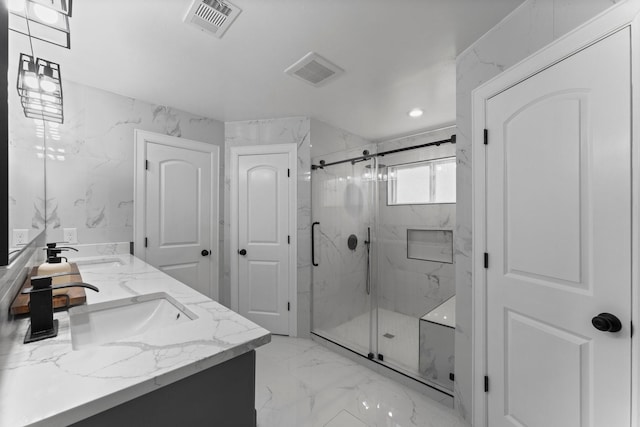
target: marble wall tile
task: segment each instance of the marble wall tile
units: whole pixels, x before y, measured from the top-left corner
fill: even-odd
[[[312,137],[311,146],[311,157],[314,158],[332,153],[340,152],[365,146],[372,142],[361,137],[327,124],[317,119],[311,118],[311,133]]]
[[[455,268],[454,264],[412,259],[407,257],[407,229],[449,230],[455,232],[456,204],[408,205],[399,205],[391,206],[387,204],[387,182],[380,182],[379,191],[378,224],[378,287],[380,307],[398,312],[415,318],[419,318],[455,294]],[[379,163],[388,166],[453,156],[455,155],[455,145],[447,143],[442,145],[423,148],[388,155],[379,158]],[[456,131],[456,127],[449,127],[413,136],[378,143],[378,152],[419,145],[431,142],[449,139]]]
[[[47,169],[48,177],[47,196],[53,208],[57,210],[60,223],[51,225],[48,239],[59,240],[62,235],[62,228],[78,228],[78,243],[95,243],[133,240],[133,171],[134,129],[140,129],[205,142],[220,146],[223,156],[223,124],[218,121],[197,116],[168,107],[151,104],[71,82],[65,82],[65,123],[59,126],[60,140],[48,140],[48,146],[61,153],[60,158],[48,159]]]
[[[453,382],[449,378],[449,374],[454,372],[454,329],[446,326],[424,320],[420,320],[419,325],[419,341],[420,345],[419,352],[419,370],[421,375],[453,391]]]
[[[78,244],[133,241],[133,179],[134,130],[138,129],[210,143],[221,147],[221,163],[224,158],[224,124],[219,121],[191,114],[165,106],[156,105],[65,80],[63,84],[65,122],[59,125],[49,123],[41,130],[31,118],[26,121],[17,101],[10,103],[10,125],[13,130],[11,139],[17,148],[43,146],[47,164],[47,241],[62,241],[62,228],[77,228]],[[44,222],[37,212],[44,212],[44,202],[23,186],[12,187],[15,201],[13,215],[31,221],[30,225],[20,223],[20,228],[43,228]],[[222,264],[222,236],[218,243],[219,265]],[[25,205],[18,196],[36,198]],[[222,163],[218,173],[223,177]]]
[[[310,234],[311,206],[310,159],[310,119],[306,117],[293,117],[289,118],[231,122],[225,123],[225,165],[230,165],[230,147],[237,146],[283,144],[296,144],[297,148],[297,260],[298,336],[303,337],[308,336],[310,332],[310,313],[311,263]],[[225,166],[224,177],[224,254],[230,254],[230,170]],[[230,306],[230,260],[227,255],[224,260],[223,283],[221,290],[221,302]]]
[[[380,142],[377,145],[378,152],[381,152],[395,149],[409,147],[437,141],[450,139],[451,136],[456,134],[457,130],[456,126],[448,126],[442,128],[423,132],[413,135]],[[452,145],[444,144],[438,147],[432,146],[427,150],[404,152],[409,162],[412,158],[414,161],[440,157],[450,156],[455,154],[455,149],[451,150]],[[402,154],[396,154],[397,157]]]
[[[467,421],[471,421],[472,389],[472,293],[473,278],[471,258],[472,246],[472,137],[471,106],[473,90],[523,59],[615,4],[617,0],[527,0],[496,26],[457,57],[456,113],[457,135],[457,215],[454,246],[456,267],[456,299],[455,378],[454,389],[456,409]]]

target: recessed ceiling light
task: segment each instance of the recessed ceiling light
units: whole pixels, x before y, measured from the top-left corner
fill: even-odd
[[[408,112],[408,115],[413,118],[417,118],[422,116],[423,114],[423,110],[419,108],[415,108]]]

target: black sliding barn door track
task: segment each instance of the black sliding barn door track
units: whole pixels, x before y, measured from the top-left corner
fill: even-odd
[[[375,157],[381,157],[390,154],[432,146],[439,146],[447,143],[456,144],[456,135],[452,135],[449,139],[442,140],[409,147],[402,148],[371,154],[366,149],[362,156],[351,158],[329,163],[326,163],[321,159],[318,165],[311,165],[311,170],[322,169],[325,167],[350,162],[353,164],[359,162],[368,160]]]

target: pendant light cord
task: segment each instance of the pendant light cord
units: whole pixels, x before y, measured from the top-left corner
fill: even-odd
[[[24,13],[26,22],[28,38],[29,40],[31,55],[32,59],[35,59],[34,51],[33,47],[32,38],[30,30],[29,15],[27,3],[25,1],[24,6]]]
[[[33,45],[32,36],[30,30],[29,15],[27,3],[25,0],[24,7],[24,13],[26,22],[28,38],[29,42],[32,61],[35,61],[35,55]],[[47,122],[44,117],[44,113],[41,111],[41,119],[43,123],[43,145],[45,148],[45,152],[43,153],[46,157],[46,140]],[[37,76],[37,69],[36,74]]]

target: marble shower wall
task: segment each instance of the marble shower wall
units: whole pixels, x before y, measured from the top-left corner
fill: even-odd
[[[310,254],[311,196],[310,169],[310,119],[306,117],[294,117],[292,118],[231,122],[225,123],[225,165],[230,164],[230,147],[236,146],[281,144],[285,143],[296,144],[298,160],[297,169],[297,280],[298,316],[298,336],[303,337],[308,336],[310,331],[311,305],[310,297],[311,291],[311,258]],[[230,254],[230,170],[225,167],[224,180],[224,254]],[[224,278],[221,290],[221,302],[230,305],[230,261],[227,256],[224,261]]]
[[[387,206],[387,182],[380,182],[379,189],[378,228],[378,276],[379,307],[417,318],[421,317],[455,294],[455,264],[413,259],[407,257],[407,229],[454,231],[457,204],[401,205]],[[455,156],[455,144],[444,144],[443,145],[417,149],[379,157],[379,164],[389,166]],[[377,144],[379,152],[413,146],[446,139],[457,132],[455,126]]]
[[[617,0],[527,0],[496,26],[457,57],[456,109],[457,113],[457,212],[455,245],[456,279],[456,304],[455,381],[454,388],[456,408],[466,420],[471,421],[472,393],[472,292],[473,280],[471,256],[472,248],[472,174],[471,161],[472,157],[471,120],[472,91],[479,86],[618,2]]]

